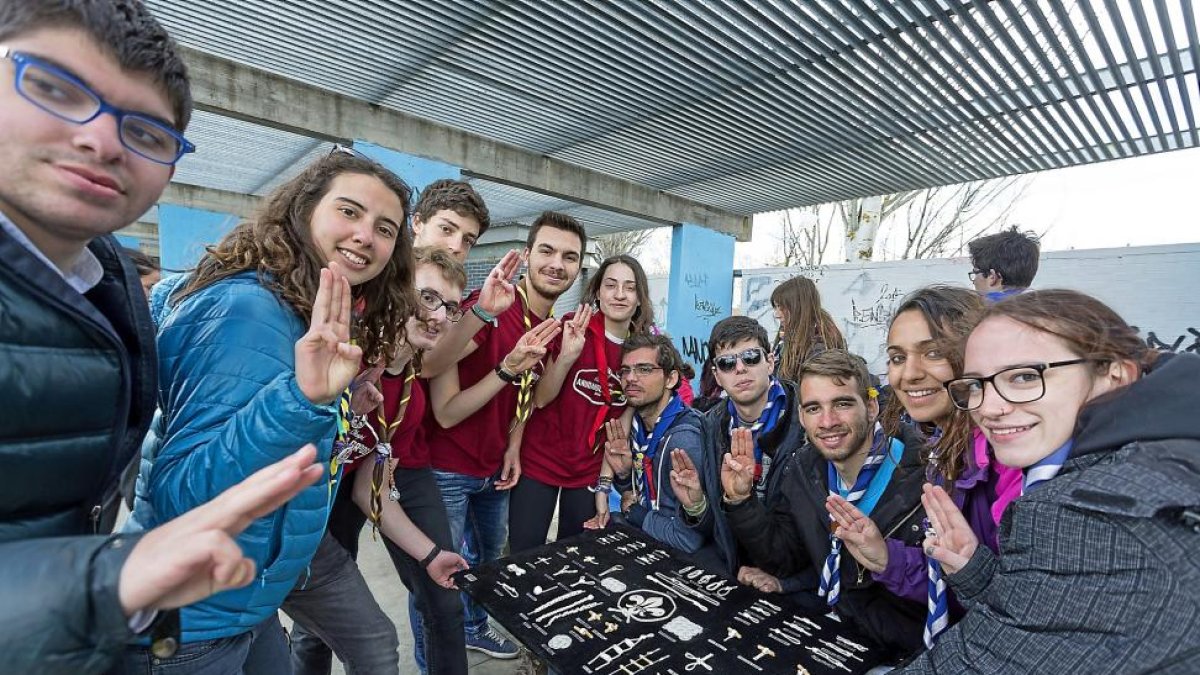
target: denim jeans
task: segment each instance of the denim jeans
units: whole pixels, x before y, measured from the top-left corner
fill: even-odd
[[[500,558],[507,538],[509,493],[495,490],[495,477],[481,478],[434,470],[435,475],[449,522],[451,538],[455,542],[463,542],[459,550],[470,566]],[[466,595],[462,594],[465,615],[464,628],[466,636],[476,635],[487,629],[488,618],[484,609]],[[423,630],[418,614],[410,609],[413,625],[417,661],[423,673],[426,669],[423,660]]]
[[[245,633],[230,637],[183,644],[173,656],[164,659],[153,656],[147,647],[128,646],[119,665],[113,675],[290,675],[292,671],[289,659],[287,639],[277,616],[272,616]]]
[[[328,645],[343,664],[347,675],[399,675],[398,640],[394,626],[377,603],[354,560],[332,535],[327,532],[311,562],[309,575],[304,575],[284,601],[282,608],[299,625]],[[304,648],[313,641],[294,641],[292,659],[296,675],[319,672],[323,666],[319,659],[310,659]]]

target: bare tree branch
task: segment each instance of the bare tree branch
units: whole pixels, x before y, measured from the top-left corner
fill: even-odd
[[[640,250],[647,242],[652,235],[652,230],[644,229],[642,230],[631,230],[604,235],[592,238],[593,244],[591,254],[598,263],[614,255],[627,254],[636,258]]]

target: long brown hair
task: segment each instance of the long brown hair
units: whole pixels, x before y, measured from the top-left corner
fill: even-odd
[[[618,263],[626,265],[632,270],[635,278],[636,292],[638,305],[633,314],[630,325],[630,333],[649,333],[654,321],[653,302],[650,297],[648,287],[648,279],[640,263],[634,258],[626,254],[620,254],[605,259],[590,280],[584,295],[584,302],[591,305],[597,301],[599,291],[602,286],[605,273],[610,266]]]
[[[253,270],[262,284],[289,306],[307,323],[310,319],[322,269],[327,263],[319,256],[311,235],[310,222],[318,202],[327,194],[334,179],[341,174],[352,173],[375,176],[400,198],[406,222],[411,206],[411,189],[399,177],[372,160],[350,152],[334,152],[311,164],[296,177],[277,188],[266,200],[254,218],[239,224],[217,244],[209,247],[186,283],[176,295],[176,301],[231,276]],[[418,307],[413,289],[412,240],[407,227],[402,224],[391,258],[378,276],[351,289],[358,310],[352,332],[367,362],[390,361],[397,347],[404,342],[406,320]]]
[[[963,371],[963,342],[980,319],[985,307],[982,299],[976,291],[945,285],[932,285],[918,290],[906,296],[896,308],[889,324],[889,329],[899,315],[910,310],[918,311],[922,316],[938,349],[945,355],[955,377],[961,376]],[[970,414],[952,406],[949,418],[938,423],[942,434],[933,449],[933,466],[946,480],[949,489],[961,474],[965,463],[964,458],[972,453],[972,432],[974,427]],[[899,436],[904,407],[894,393],[889,399],[881,415],[881,422],[888,436]]]
[[[1149,370],[1162,353],[1151,348],[1139,337],[1137,331],[1108,306],[1096,298],[1073,290],[1047,289],[1022,293],[988,306],[980,321],[995,317],[1008,318],[1059,338],[1079,357],[1094,360],[1096,372],[1103,372],[1112,362],[1129,361],[1138,365],[1142,372]]]
[[[799,275],[785,281],[775,288],[771,295],[771,305],[783,309],[784,320],[776,337],[776,346],[781,340],[785,343],[778,371],[779,377],[797,382],[801,364],[817,348],[847,350],[846,341],[830,314],[822,308],[820,295],[814,282],[806,277]]]

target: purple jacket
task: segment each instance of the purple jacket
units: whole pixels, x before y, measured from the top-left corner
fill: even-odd
[[[1001,465],[990,455],[986,437],[976,428],[973,433],[973,450],[959,479],[955,481],[952,498],[981,542],[994,552],[998,550],[997,537],[998,523],[1006,505],[1021,494],[1021,470]],[[895,595],[924,603],[928,592],[928,578],[925,555],[919,546],[907,546],[899,539],[889,538],[885,541],[888,551],[888,566],[881,572],[872,574],[873,578]],[[965,612],[951,593],[950,604],[952,618],[959,618]]]

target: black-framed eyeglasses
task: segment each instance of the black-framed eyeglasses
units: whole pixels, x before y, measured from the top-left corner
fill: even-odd
[[[620,378],[626,378],[635,373],[640,377],[649,376],[654,372],[660,370],[664,370],[662,366],[648,363],[639,363],[632,366],[623,366],[617,372]]]
[[[982,405],[985,393],[985,385],[990,383],[997,394],[1007,402],[1015,404],[1035,402],[1045,396],[1045,385],[1044,372],[1049,369],[1092,362],[1096,359],[1080,358],[1055,362],[1015,366],[1003,369],[987,377],[963,377],[950,380],[943,384],[955,407],[964,411],[976,410]]]
[[[988,271],[976,269],[972,269],[972,270],[968,272],[968,277],[970,281],[974,282],[978,276],[982,275],[986,278]]]
[[[430,289],[423,288],[418,291],[418,299],[422,307],[429,312],[435,312],[440,308],[444,307],[446,311],[446,315],[448,320],[456,323],[463,317],[465,313],[458,302],[445,301],[438,293]]]
[[[763,359],[765,355],[764,349],[755,347],[747,349],[739,353],[734,354],[730,354],[714,357],[713,362],[715,367],[722,372],[731,372],[735,369],[739,360],[748,368],[758,365]]]
[[[124,147],[141,157],[160,164],[172,166],[185,154],[195,152],[195,146],[167,122],[143,113],[128,111],[112,105],[106,101],[74,74],[32,55],[0,45],[0,58],[10,59],[15,65],[14,88],[22,98],[44,111],[62,120],[80,125],[88,123],[105,113],[113,115],[118,124],[118,137]]]

